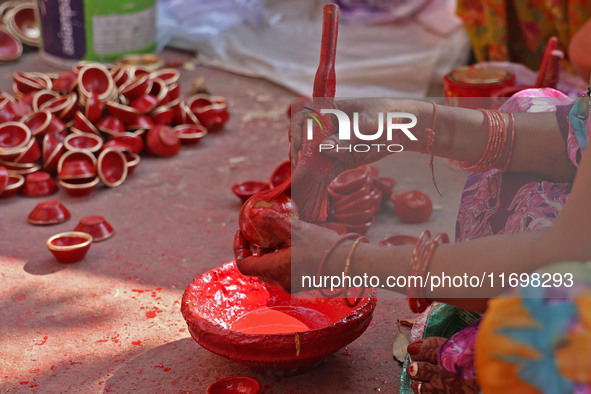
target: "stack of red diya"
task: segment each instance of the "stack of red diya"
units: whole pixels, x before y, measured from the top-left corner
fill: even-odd
[[[18,72],[13,74],[13,95],[0,91],[0,166],[10,171],[8,182],[0,175],[0,193],[5,190],[0,197],[12,197],[24,183],[23,195],[34,196],[48,195],[31,194],[23,176],[43,171],[51,176],[57,175],[60,185],[73,196],[86,196],[101,182],[107,186],[114,187],[120,185],[139,163],[141,153],[165,157],[175,156],[180,150],[182,144],[196,144],[209,132],[219,131],[230,118],[225,98],[200,94],[192,96],[186,103],[180,99],[179,71],[175,69],[148,70],[140,67],[107,65],[91,62],[79,62],[69,71],[54,75],[31,72]],[[36,175],[31,179],[38,181]]]
[[[378,169],[373,166],[364,165],[345,171],[336,177],[328,186],[328,191],[330,202],[329,221],[344,225],[348,231],[363,234],[375,223],[375,214],[380,211],[382,202],[389,199],[396,181],[392,178],[380,177]]]

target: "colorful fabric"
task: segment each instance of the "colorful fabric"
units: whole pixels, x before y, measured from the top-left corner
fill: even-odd
[[[490,393],[512,392],[527,393],[533,392],[550,393],[591,393],[591,387],[591,314],[591,262],[587,263],[563,263],[547,267],[537,272],[541,274],[572,274],[574,286],[548,287],[527,287],[510,291],[504,297],[491,300],[488,310],[481,323],[475,344],[476,364],[479,383],[483,392]]]
[[[463,21],[477,61],[511,61],[523,64],[534,70],[538,69],[548,39],[552,36],[557,36],[561,45],[562,49],[566,49],[573,35],[591,16],[591,2],[586,0],[458,0],[457,14]]]

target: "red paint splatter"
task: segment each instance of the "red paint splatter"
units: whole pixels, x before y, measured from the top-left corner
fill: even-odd
[[[82,362],[75,362],[70,360],[70,365],[82,364]]]
[[[115,342],[113,343],[117,343],[119,342],[118,337],[119,339],[119,334],[116,335],[112,337],[111,336],[111,341]]]
[[[102,385],[105,384],[105,381],[102,381],[98,382],[98,385]]]
[[[156,312],[154,311],[150,311],[146,312],[146,317],[149,318],[155,318],[156,316]]]
[[[48,338],[47,334],[45,337],[44,335],[42,342],[36,344],[34,345],[40,346],[44,345],[46,342]]]
[[[179,332],[185,332],[186,330],[186,328],[183,328],[179,329]]]
[[[38,386],[37,384],[33,384],[33,385],[28,386],[31,388],[39,387]]]
[[[167,372],[171,370],[171,368],[164,367],[163,365],[157,365],[153,367],[156,368],[162,368],[164,372]]]
[[[54,370],[55,369],[55,365],[52,365],[50,368],[50,370]]]
[[[140,340],[136,341],[132,341],[132,345],[134,345],[138,346],[142,344],[142,341]]]
[[[130,290],[133,292],[142,293],[146,291],[147,290],[134,289]]]
[[[98,340],[94,343],[101,343],[108,342],[109,339],[107,338],[105,339]]]
[[[29,383],[29,381],[21,381],[20,383],[21,385],[25,385]]]

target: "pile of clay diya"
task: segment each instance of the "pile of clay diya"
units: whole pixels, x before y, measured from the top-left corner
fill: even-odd
[[[329,217],[329,223],[335,223],[343,225],[348,231],[363,234],[375,223],[375,214],[380,211],[382,204],[389,200],[396,182],[393,178],[380,177],[378,169],[374,166],[364,165],[359,167],[342,172],[329,184],[328,191],[330,204]]]
[[[188,286],[183,295],[181,309],[191,335],[204,348],[214,353],[243,364],[258,372],[275,376],[286,376],[302,373],[320,364],[332,354],[359,337],[369,327],[376,304],[376,294],[374,289],[354,307],[350,307],[340,298],[313,298],[320,294],[312,293],[292,296],[278,288],[268,285],[254,277],[243,276],[238,270],[234,262],[229,262],[198,277]]]
[[[86,255],[92,243],[103,241],[113,236],[115,231],[109,222],[107,222],[103,216],[86,216],[81,219],[73,231],[59,233],[49,238],[46,243],[46,246],[59,262],[66,263],[73,263],[82,260]],[[70,211],[60,202],[56,200],[49,200],[38,203],[35,207],[29,214],[27,219],[30,224],[43,226],[60,224],[69,220],[71,216]]]
[[[90,62],[79,62],[69,71],[54,75],[31,72],[18,72],[13,74],[13,94],[0,91],[0,198],[11,197],[21,191],[22,195],[33,197],[46,196],[56,191],[60,185],[72,196],[87,196],[100,182],[109,187],[120,186],[139,164],[141,154],[170,157],[179,153],[182,145],[197,145],[207,133],[221,130],[229,118],[227,103],[224,98],[201,94],[194,95],[186,102],[180,99],[179,71],[175,69],[162,69],[151,71],[139,67],[106,65]],[[45,189],[28,185],[47,183]],[[2,168],[8,171],[8,179],[4,180]]]

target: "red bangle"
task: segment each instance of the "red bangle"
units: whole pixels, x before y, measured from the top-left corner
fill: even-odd
[[[487,143],[481,157],[475,164],[471,164],[464,162],[459,162],[460,167],[465,170],[477,172],[484,172],[488,171],[496,166],[502,155],[507,139],[507,126],[503,116],[500,112],[481,109],[479,109],[484,115],[488,122],[489,128]]]

